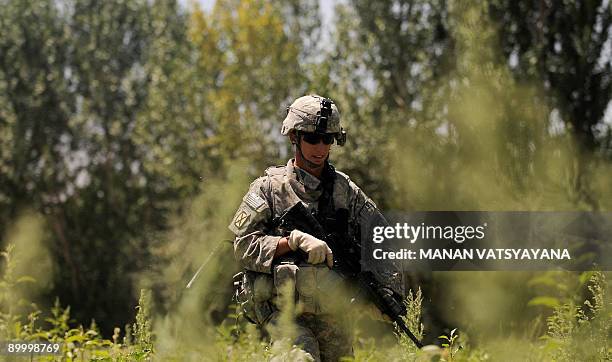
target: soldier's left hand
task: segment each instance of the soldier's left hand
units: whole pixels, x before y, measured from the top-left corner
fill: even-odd
[[[298,249],[298,248],[304,251],[308,254],[308,263],[313,264],[319,264],[326,260],[328,267],[333,268],[333,255],[331,250],[325,241],[319,239],[309,234],[296,229],[292,231],[288,238],[288,246],[294,251]]]

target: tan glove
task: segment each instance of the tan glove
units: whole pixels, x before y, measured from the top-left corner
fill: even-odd
[[[326,242],[311,235],[303,232],[296,229],[292,231],[288,238],[288,246],[295,252],[298,248],[308,253],[308,263],[313,264],[319,264],[326,260],[329,267],[333,268],[333,257],[332,252]]]

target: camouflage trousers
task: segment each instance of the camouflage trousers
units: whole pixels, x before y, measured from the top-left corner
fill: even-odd
[[[310,355],[315,361],[336,362],[342,357],[352,355],[351,337],[346,325],[345,317],[349,306],[349,295],[345,289],[343,279],[336,273],[324,265],[296,264],[289,262],[274,266],[274,284],[277,296],[274,304],[277,310],[283,310],[285,303],[295,301],[299,307],[300,313],[295,317],[296,337],[294,343]],[[275,324],[277,318],[272,317],[272,323]]]
[[[341,357],[353,357],[351,338],[347,330],[340,325],[338,320],[332,316],[327,314],[323,314],[301,313],[295,320],[297,336],[293,343],[307,353],[317,362],[335,362],[339,361]],[[270,324],[276,324],[276,318],[272,318]]]

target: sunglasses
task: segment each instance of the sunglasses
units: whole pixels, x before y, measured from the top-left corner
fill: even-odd
[[[334,134],[309,133],[301,133],[302,137],[303,140],[308,143],[314,145],[318,144],[322,141],[325,145],[329,145],[333,144],[334,140]]]

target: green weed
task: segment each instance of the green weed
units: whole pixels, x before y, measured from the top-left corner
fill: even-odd
[[[0,337],[4,340],[45,341],[62,344],[61,355],[31,358],[38,361],[199,361],[203,359],[217,361],[306,361],[310,358],[297,346],[293,345],[294,318],[300,307],[293,304],[292,287],[281,294],[281,304],[287,306],[280,313],[277,324],[267,330],[274,344],[261,336],[266,334],[252,324],[236,325],[237,314],[232,314],[218,326],[202,325],[202,330],[212,332],[213,344],[195,343],[190,338],[169,342],[170,334],[161,339],[152,331],[162,331],[163,321],[152,318],[151,295],[146,289],[141,291],[135,322],[123,329],[115,328],[111,339],[102,337],[94,321],[86,328],[81,325],[75,326],[70,316],[70,307],[63,307],[58,299],[48,312],[39,309],[36,304],[19,299],[17,290],[21,284],[36,282],[32,278],[15,273],[14,247],[10,245],[1,254],[3,262],[0,277]],[[514,337],[486,340],[481,337],[477,347],[471,347],[467,334],[454,329],[447,335],[440,336],[442,347],[426,346],[419,351],[407,337],[396,331],[394,344],[384,345],[378,337],[365,338],[359,330],[354,331],[354,356],[343,361],[440,361],[451,362],[500,360],[509,361],[535,361],[544,360],[565,361],[588,360],[611,360],[610,337],[612,333],[612,305],[609,294],[609,281],[604,272],[589,272],[580,275],[580,282],[590,292],[585,300],[577,302],[575,296],[550,306],[552,313],[546,320],[546,334],[536,339]],[[415,292],[410,291],[405,301],[407,310],[404,322],[420,340],[427,332],[421,321],[423,295],[418,288]],[[28,313],[21,313],[24,305]],[[181,336],[179,327],[175,335]],[[157,346],[167,346],[163,350]]]

